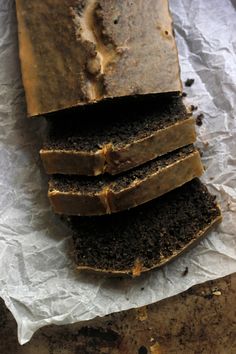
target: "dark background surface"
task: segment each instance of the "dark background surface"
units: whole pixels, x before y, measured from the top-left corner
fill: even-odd
[[[105,354],[109,353],[116,354],[165,354],[193,354],[236,354],[236,274],[227,277],[196,286],[181,294],[146,307],[138,309],[126,311],[84,323],[64,326],[49,326],[39,330],[28,344],[21,346],[17,343],[16,328],[16,323],[2,301],[0,303],[0,354],[93,354],[100,353]]]

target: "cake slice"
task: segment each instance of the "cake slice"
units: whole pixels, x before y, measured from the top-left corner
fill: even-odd
[[[74,250],[75,261],[78,269],[121,274],[130,274],[136,276],[151,269],[162,266],[196,244],[214,226],[221,221],[221,213],[214,196],[209,193],[206,188],[198,179],[194,180],[175,190],[146,204],[131,210],[107,216],[93,217],[70,217],[70,224],[73,229]]]
[[[109,214],[131,208],[144,203],[178,187],[196,177],[199,177],[203,172],[200,155],[197,149],[190,145],[156,159],[148,163],[115,177],[107,175],[96,177],[68,176],[58,175],[52,176],[49,182],[49,190],[48,195],[54,211],[59,214],[72,215],[96,215]]]
[[[139,95],[164,92],[178,92],[182,90],[179,72],[179,65],[176,44],[172,27],[172,20],[169,10],[167,0],[139,0],[135,1],[123,0],[50,0],[39,1],[31,0],[16,0],[16,5],[18,24],[19,48],[22,72],[22,77],[26,95],[28,115],[33,116],[74,106],[97,102],[106,98],[122,97],[132,95]]]
[[[88,175],[92,176],[101,174],[105,172],[114,175],[133,168],[157,157],[184,146],[195,142],[196,138],[195,127],[195,121],[187,111],[180,96],[158,95],[120,101],[115,101],[89,106],[75,110],[69,110],[49,116],[49,132],[48,137],[40,153],[45,169],[48,174]]]

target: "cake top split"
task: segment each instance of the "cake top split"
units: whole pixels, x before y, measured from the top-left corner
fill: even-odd
[[[42,1],[28,0],[16,0],[20,54],[23,83],[25,88],[28,116],[34,116],[67,108],[96,102],[109,98],[168,92],[180,92],[182,89],[179,72],[178,55],[172,25],[172,20],[169,10],[167,0],[141,0],[132,2],[127,0],[46,0]]]
[[[217,204],[215,197],[210,194],[207,189],[198,179],[194,180],[146,204],[130,210],[108,216],[90,217],[72,217],[68,219],[74,231],[73,237],[75,249],[74,254],[76,263],[79,270],[86,270],[119,274],[131,274],[136,276],[151,269],[160,267],[174,259],[188,249],[192,247],[217,224],[222,220],[221,212]]]

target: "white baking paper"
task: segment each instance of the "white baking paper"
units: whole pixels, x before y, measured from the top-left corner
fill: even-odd
[[[199,107],[199,111],[204,114],[203,125],[197,129],[199,134],[199,145],[203,150],[203,160],[207,168],[204,179],[212,192],[217,193],[223,212],[224,220],[222,224],[194,249],[174,262],[160,270],[146,274],[136,279],[112,279],[101,276],[77,274],[69,254],[71,247],[70,233],[51,212],[47,198],[47,180],[42,169],[38,153],[44,128],[42,119],[26,120],[24,95],[21,82],[18,54],[14,0],[0,0],[0,271],[0,294],[17,321],[19,342],[23,344],[29,341],[34,332],[41,327],[50,324],[66,324],[85,320],[115,312],[149,304],[181,292],[198,283],[223,276],[236,271],[236,53],[236,1],[224,0],[171,0],[170,4],[174,19],[183,79],[195,78],[194,85],[186,90],[188,97],[186,101]],[[185,277],[181,276],[187,266],[189,271]]]

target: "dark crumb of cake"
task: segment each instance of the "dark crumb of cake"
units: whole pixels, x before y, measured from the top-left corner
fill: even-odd
[[[197,110],[199,108],[196,106],[192,105],[191,104],[190,109],[192,112]]]
[[[199,114],[196,118],[196,124],[199,126],[201,126],[203,123],[204,114],[200,113],[202,114]]]
[[[141,346],[138,351],[138,354],[148,354],[148,351],[146,347],[145,346]]]
[[[138,258],[145,268],[150,268],[159,264],[160,259],[164,256],[166,260],[170,259],[175,253],[181,251],[185,247],[195,240],[200,231],[209,227],[220,215],[220,211],[216,204],[215,197],[209,194],[207,190],[197,178],[181,187],[140,207],[137,207],[128,211],[109,215],[93,217],[70,217],[70,227],[72,227],[75,252],[75,260],[78,266],[89,266],[93,268],[122,271],[133,269]]]
[[[188,267],[186,267],[182,274],[182,276],[186,276],[187,275],[189,270],[188,271]]]
[[[141,290],[142,292],[144,289],[144,287],[142,287]]]
[[[186,92],[182,92],[182,97],[187,97],[187,93]]]
[[[194,79],[190,79],[188,78],[185,82],[185,86],[187,87],[191,87],[193,84],[195,80]]]

